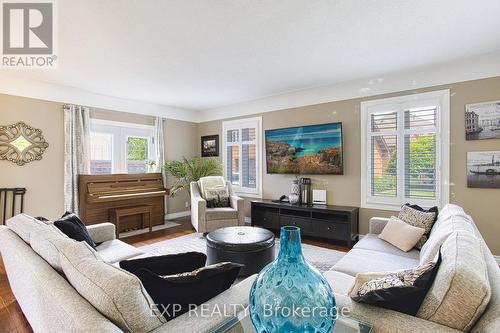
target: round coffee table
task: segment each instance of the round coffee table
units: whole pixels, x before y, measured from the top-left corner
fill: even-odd
[[[275,259],[275,250],[274,252],[275,237],[274,233],[263,228],[242,226],[238,227],[229,227],[218,229],[210,233],[206,236],[207,244],[207,264],[214,264],[228,261],[246,265],[241,268],[239,276],[248,276],[257,273],[269,263]]]

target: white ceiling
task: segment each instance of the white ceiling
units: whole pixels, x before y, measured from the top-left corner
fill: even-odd
[[[421,67],[438,65],[482,55],[500,50],[500,0],[418,0],[278,0],[268,1],[246,0],[145,0],[92,0],[78,1],[58,0],[58,49],[58,69],[17,71],[9,70],[8,74],[24,79],[37,80],[74,88],[98,94],[191,110],[207,110],[284,93],[417,69]]]

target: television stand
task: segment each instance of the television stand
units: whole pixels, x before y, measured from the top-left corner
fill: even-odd
[[[295,226],[300,227],[302,235],[323,238],[331,240],[343,241],[350,247],[358,240],[358,223],[359,207],[328,205],[296,205],[285,202],[275,202],[272,200],[256,200],[251,202],[251,220],[252,226],[258,226],[275,231],[279,230],[282,226]]]

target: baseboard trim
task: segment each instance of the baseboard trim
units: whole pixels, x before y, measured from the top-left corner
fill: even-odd
[[[188,216],[192,213],[189,211],[183,211],[174,213],[166,214],[166,219],[169,220],[184,217]]]

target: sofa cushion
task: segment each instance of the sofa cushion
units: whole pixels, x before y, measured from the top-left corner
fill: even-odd
[[[330,285],[334,293],[337,294],[347,295],[349,291],[355,280],[355,277],[341,272],[333,271],[327,271],[323,273],[323,275]]]
[[[148,332],[162,325],[163,318],[153,315],[154,304],[137,277],[119,268],[104,262],[94,250],[86,242],[77,242],[72,244],[63,244],[59,247],[61,264],[65,275],[73,287],[90,303],[105,316],[126,332]]]
[[[358,273],[369,272],[377,272],[392,271],[410,268],[418,266],[420,260],[376,251],[355,248],[350,251],[333,266],[332,270],[345,273],[354,276]]]
[[[213,208],[207,209],[205,214],[206,218],[206,220],[220,220],[237,219],[238,217],[238,211],[230,207],[220,207],[218,208]]]
[[[459,330],[468,331],[483,313],[490,299],[491,293],[487,270],[482,251],[480,240],[473,236],[462,231],[457,231],[448,237],[441,247],[441,253],[442,261],[437,273],[435,281],[427,294],[417,315],[418,317],[428,320]]]
[[[116,239],[115,239],[101,243],[96,248],[96,249],[103,261],[109,263],[115,263],[124,260],[136,257],[145,253],[135,247]]]
[[[378,237],[383,240],[388,242],[393,245],[405,252],[412,250],[419,241],[424,234],[426,229],[420,227],[416,227],[404,222],[398,218],[392,216],[387,224],[384,228],[381,233]]]
[[[32,249],[46,261],[55,269],[62,274],[62,269],[60,261],[59,251],[57,247],[56,248],[58,242],[64,242],[71,243],[76,242],[68,237],[58,229],[51,225],[45,225],[44,227],[40,226],[39,231],[31,234],[31,244]]]
[[[476,323],[471,331],[473,333],[500,332],[500,315],[499,317],[500,309],[500,270],[497,262],[485,242],[481,239],[481,244],[488,272],[491,290],[491,298],[485,311]]]
[[[382,252],[386,253],[405,257],[413,259],[419,259],[420,255],[419,251],[415,249],[405,252],[401,250],[389,243],[381,239],[375,234],[366,234],[355,244],[353,248],[369,250]]]
[[[39,228],[45,226],[44,223],[26,214],[19,214],[7,220],[6,223],[7,226],[27,243],[30,244],[30,233],[35,232]]]
[[[451,215],[439,222],[441,223],[433,228],[428,240],[421,249],[420,254],[420,263],[430,262],[435,257],[444,241],[455,231],[463,231],[473,236],[475,232],[472,222],[468,216],[460,214],[458,215]]]
[[[447,204],[442,208],[434,225],[434,227],[436,227],[440,225],[440,224],[448,219],[452,216],[461,215],[465,217],[467,217],[468,216],[463,209],[463,208],[457,205],[451,204]]]

